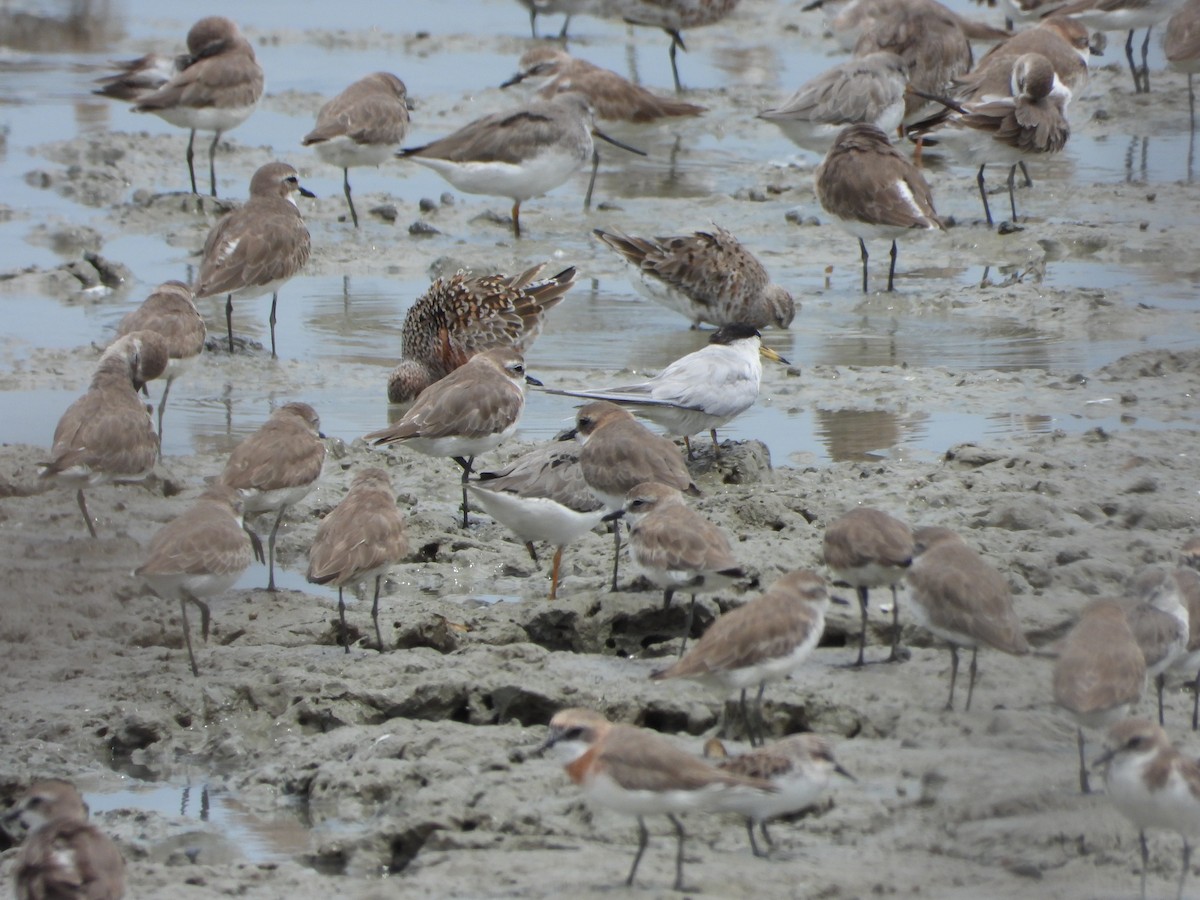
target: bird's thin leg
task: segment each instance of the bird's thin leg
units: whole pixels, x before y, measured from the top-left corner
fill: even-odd
[[[667,817],[672,823],[677,833],[676,876],[673,888],[676,891],[684,891],[683,880],[684,842],[686,836],[682,824],[674,814],[668,814]]]
[[[188,166],[192,194],[198,194],[194,171],[194,140],[196,132],[193,128],[190,133],[185,156]]]
[[[228,347],[231,356],[234,351],[234,346],[232,332],[232,315],[233,309],[232,294],[227,294],[226,311]]]
[[[182,621],[186,647],[189,655],[191,667],[194,677],[198,677],[199,674],[193,651],[190,635],[190,631],[186,608],[187,601],[185,596],[181,595],[180,600]]]
[[[1029,173],[1028,169],[1024,160],[1020,160],[1017,164],[1020,168],[1023,175],[1025,188],[1031,188],[1033,185],[1033,181]]]
[[[612,529],[614,540],[613,569],[612,573],[611,590],[615,592],[618,590],[619,559],[621,546],[620,529],[619,521],[614,521],[609,524]]]
[[[277,305],[277,292],[273,292],[272,301],[269,319],[271,343],[271,355],[272,359],[277,359],[275,329],[277,318],[276,319]]]
[[[890,255],[890,260],[887,291],[891,293],[894,289],[894,276],[898,252],[897,243],[894,239],[891,244]]]
[[[549,599],[552,600],[556,599],[557,593],[557,586],[559,581],[561,562],[564,550],[564,546],[559,546],[556,550],[552,562],[552,570],[551,577],[552,581]]]
[[[753,820],[747,817],[745,821],[747,832],[754,857],[765,858],[769,855],[760,849],[757,844],[754,832],[754,824]]]
[[[949,697],[945,709],[948,711],[953,709],[953,702],[959,662],[956,645],[951,644],[950,649],[952,664],[950,690]]]
[[[1155,678],[1156,685],[1158,709],[1158,719],[1160,726],[1165,725],[1163,706],[1163,695],[1165,684],[1165,673],[1159,673]]]
[[[1133,46],[1134,30],[1131,29],[1128,33],[1125,48],[1126,56],[1134,82],[1135,88],[1135,93],[1142,93],[1142,84],[1139,71],[1136,66],[1134,59]]]
[[[1146,32],[1145,37],[1141,48],[1142,54],[1142,64],[1141,68],[1142,88],[1143,93],[1150,93],[1150,87],[1148,61],[1148,50],[1152,26],[1148,26]]]
[[[276,592],[274,573],[275,546],[277,533],[286,507],[281,507],[278,514],[269,536],[268,543],[268,551],[269,581],[267,590],[271,592]]]
[[[993,221],[986,192],[984,172],[986,167],[986,162],[980,166],[977,175],[977,183],[981,199],[984,206],[986,221],[989,228],[993,227]]]
[[[474,456],[468,457],[453,457],[454,461],[459,464],[463,471],[461,482],[462,488],[462,507],[463,517],[462,526],[465,530],[468,526],[468,504],[467,485],[473,466]]]
[[[675,89],[677,94],[682,92],[682,88],[677,68],[677,58],[676,60],[677,49],[682,48],[686,53],[686,49],[681,34],[676,30],[670,29],[666,29],[672,40],[670,46],[669,53]]]
[[[590,210],[591,206],[595,182],[596,181],[600,159],[598,150],[593,146],[592,163],[592,167],[588,187],[585,195],[584,210]]]
[[[338,608],[340,620],[341,632],[341,641],[345,653],[349,654],[349,639],[345,614],[345,608],[343,592],[343,587],[339,584],[339,595]]]
[[[85,523],[92,538],[97,538],[98,536],[88,509],[83,489],[82,488],[77,491],[77,503],[84,517]]]
[[[348,178],[348,168],[344,168],[344,194],[347,200],[351,215],[353,224],[355,228],[359,228],[359,222],[352,198],[350,184]]]
[[[972,655],[969,670],[969,680],[968,695],[964,711],[970,710],[977,672],[977,660],[978,646],[972,649]]]
[[[519,217],[520,201],[514,201],[511,212],[512,216],[514,237],[519,239],[521,235],[520,230]]]
[[[752,733],[752,727],[747,702],[746,689],[742,688],[740,692],[739,701],[739,707],[743,723],[744,731],[748,739]]]
[[[899,661],[899,651],[901,632],[899,621],[897,589],[895,584],[891,585],[893,628],[891,651],[887,661]]]
[[[158,455],[161,459],[162,451],[163,427],[163,419],[169,393],[174,379],[167,378],[164,390],[157,412],[157,429],[159,441],[159,451]]]
[[[211,196],[217,197],[215,171],[215,155],[218,143],[222,133],[219,131],[215,133],[209,149],[210,181],[210,188]]]
[[[1146,900],[1146,884],[1149,854],[1144,829],[1139,829],[1139,840],[1142,864],[1140,884],[1141,888],[1141,896],[1142,900]]]
[[[755,702],[756,718],[757,744],[760,747],[765,745],[765,720],[762,706],[766,683],[765,681],[760,683]],[[751,739],[751,743],[754,747],[754,737],[752,734]]]
[[[379,601],[382,575],[376,575],[375,582],[374,596],[372,610],[372,617],[377,640],[378,647],[380,653],[384,652],[384,646],[382,640],[379,624]]]
[[[1191,846],[1186,836],[1183,839],[1182,862],[1181,872],[1178,890],[1178,900],[1183,900],[1184,896],[1184,890],[1186,879],[1190,865],[1191,850]]]
[[[1086,794],[1090,793],[1090,785],[1087,767],[1085,757],[1085,738],[1081,727],[1077,726],[1077,745],[1078,749],[1080,766],[1079,771],[1079,780],[1081,793]]]
[[[864,241],[860,236],[859,240],[862,265],[862,292],[867,294],[868,288],[868,263],[869,255]]]
[[[1012,222],[1016,224],[1018,218],[1015,206],[1015,196],[1014,191],[1017,166],[1015,164],[1010,167],[1007,183],[1010,201],[1010,206],[1012,218]]]
[[[632,887],[637,869],[648,842],[648,833],[642,816],[638,814],[637,818],[639,839],[638,847],[632,865],[625,882],[627,887]]]
[[[678,656],[682,657],[688,641],[694,619],[694,614],[696,602],[696,595],[692,593],[686,616],[682,639]]]
[[[1193,683],[1193,709],[1192,726],[1194,732],[1200,727],[1200,672],[1199,670]]]
[[[860,607],[861,618],[859,648],[858,656],[855,666],[864,666],[864,660],[866,637],[868,618],[868,601],[869,589],[864,586],[858,586],[856,589]]]
[[[201,617],[201,631],[202,639],[207,643],[210,631],[211,617],[210,609],[208,605],[192,594],[185,592],[185,598],[199,609]]]

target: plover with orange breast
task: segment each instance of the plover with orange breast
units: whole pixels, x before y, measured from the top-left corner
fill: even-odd
[[[327,163],[342,168],[344,176],[344,192],[355,228],[359,227],[359,220],[353,203],[348,175],[349,168],[356,166],[378,166],[392,157],[407,133],[409,125],[409,103],[405,84],[396,76],[387,72],[376,72],[355,82],[320,108],[315,127],[301,140],[303,146],[313,146],[320,158]]]
[[[84,495],[84,488],[116,482],[142,482],[152,471],[159,454],[159,441],[152,421],[138,394],[146,382],[159,376],[168,365],[168,346],[157,333],[137,331],[122,336],[107,348],[99,360],[87,392],[70,405],[56,424],[49,460],[40,464],[39,477],[76,489],[78,504],[90,534],[95,539],[97,532]]]
[[[759,849],[754,832],[756,824],[770,849],[776,847],[766,824],[772,819],[799,812],[815,804],[826,790],[836,773],[854,782],[854,777],[835,760],[831,742],[816,734],[807,733],[790,736],[746,753],[730,757],[726,755],[724,746],[714,738],[705,748],[706,757],[712,758],[720,770],[769,782],[777,788],[776,793],[731,793],[722,804],[726,811],[741,814],[744,818],[751,848],[755,857],[766,858],[770,853]]]
[[[1120,604],[1115,599],[1100,599],[1087,605],[1076,622],[1060,643],[1053,670],[1053,694],[1055,702],[1072,714],[1076,721],[1080,791],[1090,793],[1090,785],[1085,757],[1085,738],[1083,729],[1102,729],[1129,715],[1130,710],[1140,697],[1145,683],[1146,668],[1144,659]]]
[[[268,539],[269,591],[275,591],[274,566],[277,533],[286,510],[309,494],[320,477],[326,454],[318,414],[308,403],[289,402],[275,410],[261,427],[238,444],[231,453],[220,478],[223,484],[242,491],[245,497],[245,512],[247,517],[275,511],[276,517]]]
[[[579,459],[585,481],[594,494],[604,503],[607,512],[623,509],[628,491],[642,482],[655,482],[695,495],[701,494],[688,471],[682,454],[672,441],[651,431],[635,420],[633,414],[617,405],[606,401],[594,401],[578,408],[573,434],[582,446]],[[614,554],[611,590],[618,590],[620,535],[617,522],[613,520]]]
[[[172,280],[159,285],[140,306],[123,317],[117,327],[118,337],[139,330],[156,332],[167,342],[168,362],[161,376],[166,382],[157,412],[157,428],[161,455],[162,425],[168,395],[174,380],[190,368],[202,353],[208,330],[194,302],[194,295],[190,287],[179,281]]]
[[[620,232],[595,229],[593,233],[607,246],[623,257],[634,270],[634,288],[650,299],[691,319],[693,329],[706,322],[717,326],[739,323],[759,328],[787,328],[795,317],[796,305],[787,289],[772,282],[764,266],[731,232],[715,224],[712,229],[681,236],[648,238],[636,237]]]
[[[479,118],[447,136],[420,147],[401,149],[397,155],[434,170],[459,190],[467,193],[506,197],[512,200],[513,237],[521,236],[519,213],[523,201],[542,195],[564,183],[588,160],[598,161],[593,136],[635,153],[642,153],[594,129],[592,106],[583,93],[571,92]],[[584,203],[590,202],[591,185]]]
[[[555,441],[532,450],[498,471],[481,473],[479,481],[468,484],[468,489],[486,512],[518,536],[525,545],[534,563],[539,563],[533,541],[545,541],[556,547],[552,564],[549,600],[556,600],[562,556],[565,547],[600,524],[607,509],[586,484],[579,461],[580,446],[574,441]]]
[[[897,253],[896,238],[916,230],[940,230],[944,227],[934,208],[932,193],[921,171],[891,144],[887,136],[874,125],[857,123],[842,130],[814,175],[816,192],[822,207],[835,218],[840,226],[859,240],[862,263],[862,291],[868,291],[868,253],[865,240],[883,237],[892,239],[887,291],[892,291]]]
[[[27,832],[16,858],[14,873],[16,900],[77,900],[118,900],[125,896],[125,862],[119,849],[109,836],[88,822],[88,807],[74,785],[64,780],[51,779],[33,783],[0,819],[6,824],[15,823]]]
[[[523,356],[512,348],[500,347],[479,353],[422,392],[408,411],[392,425],[366,435],[363,439],[377,446],[400,443],[425,455],[452,458],[462,469],[462,525],[468,527],[467,485],[476,456],[495,448],[515,432],[525,404],[525,383],[541,384],[526,374]]]
[[[502,84],[501,88],[527,83],[537,86],[537,95],[544,100],[559,94],[577,90],[587,96],[597,120],[624,121],[640,124],[667,118],[699,115],[705,111],[705,107],[657,95],[613,71],[572,56],[557,47],[537,46],[525,52],[518,63],[518,72]]]
[[[312,193],[300,185],[297,170],[287,163],[273,162],[260,167],[251,178],[248,201],[216,224],[206,239],[199,274],[194,288],[197,298],[226,294],[226,316],[229,352],[233,354],[232,315],[234,297],[251,298],[271,293],[272,301],[269,320],[272,358],[276,358],[275,326],[278,289],[299,272],[308,261],[311,239],[292,194],[313,197]]]
[[[892,51],[880,51],[853,58],[834,66],[807,82],[779,106],[761,111],[757,117],[774,124],[799,147],[823,154],[827,152],[837,134],[848,125],[863,122],[873,124],[886,134],[894,133],[904,117],[908,79],[908,65]]]
[[[379,652],[385,649],[379,626],[379,600],[382,578],[389,566],[398,562],[407,555],[409,547],[404,516],[397,506],[395,493],[386,470],[371,466],[356,473],[346,496],[319,524],[309,552],[307,579],[311,583],[337,586],[343,648],[349,654],[349,634],[345,621],[344,587],[374,580],[374,593],[371,613]]]
[[[233,21],[219,16],[209,16],[192,25],[187,37],[188,55],[185,64],[165,83],[155,91],[138,96],[134,111],[154,113],[173,125],[189,129],[190,133],[186,154],[192,194],[197,193],[193,161],[193,147],[196,131],[215,132],[209,151],[211,195],[216,197],[215,156],[216,148],[222,134],[243,123],[256,108],[263,94],[264,77],[251,46]]]
[[[887,586],[891,589],[893,626],[892,646],[888,661],[898,660],[899,634],[897,585],[902,581],[912,562],[914,547],[912,531],[906,523],[879,509],[860,507],[851,510],[829,524],[823,536],[823,557],[836,583],[845,583],[855,588],[861,611],[859,650],[856,666],[863,666],[869,608],[869,589]]]
[[[688,591],[692,597],[686,614],[679,654],[683,654],[691,632],[698,593],[716,593],[745,577],[745,571],[734,554],[730,539],[724,531],[687,505],[679,488],[653,482],[645,482],[633,487],[627,494],[622,508],[605,516],[605,521],[622,517],[628,522],[630,555],[634,570],[664,590],[663,609],[668,611],[675,591]]]
[[[1189,632],[1188,610],[1183,604],[1179,584],[1170,568],[1163,566],[1146,566],[1127,580],[1123,606],[1132,632],[1140,648],[1146,665],[1146,675],[1155,683],[1157,696],[1159,725],[1164,724],[1163,695],[1167,671],[1184,661],[1188,654]]]
[[[662,680],[680,677],[696,680],[720,696],[722,702],[730,694],[740,691],[740,707],[745,729],[752,746],[765,742],[765,724],[761,707],[766,684],[784,680],[805,661],[819,642],[825,628],[825,615],[830,599],[824,580],[814,572],[801,570],[782,575],[761,596],[723,614],[707,629],[690,651],[668,668],[652,672],[651,679]],[[751,721],[746,702],[746,692],[756,684],[758,688],[755,719]]]
[[[914,619],[931,633],[948,643],[951,655],[951,683],[946,709],[952,710],[958,667],[958,647],[969,647],[972,651],[968,694],[964,710],[969,711],[977,672],[976,660],[979,647],[985,645],[1012,655],[1026,655],[1030,649],[1012,604],[1011,590],[1004,576],[964,542],[958,534],[943,527],[925,527],[914,530],[914,559],[907,576]]]
[[[202,638],[207,642],[211,615],[209,606],[202,598],[217,596],[231,588],[256,556],[261,558],[261,547],[256,538],[244,528],[244,499],[241,491],[217,482],[208,487],[190,508],[159,530],[150,541],[144,562],[132,573],[142,579],[162,598],[179,601],[185,642],[193,675],[198,676],[199,672],[191,641],[187,605],[194,604],[200,612]]]
[[[1182,900],[1191,857],[1191,840],[1200,835],[1200,762],[1175,749],[1163,728],[1145,719],[1128,719],[1114,724],[1109,732],[1105,752],[1097,759],[1096,765],[1105,765],[1105,781],[1108,794],[1118,811],[1138,827],[1141,856],[1141,897],[1145,899],[1149,854],[1145,834],[1145,829],[1162,829],[1178,833],[1183,838],[1182,861],[1177,896]]]
[[[401,360],[388,376],[388,401],[407,409],[424,389],[449,374],[477,353],[497,347],[511,347],[524,356],[541,333],[547,312],[558,304],[575,283],[576,269],[568,268],[551,277],[538,280],[546,264],[538,264],[512,277],[503,274],[473,275],[462,270],[448,278],[438,277],[408,310],[402,327]]]
[[[708,430],[716,455],[720,453],[716,429],[727,424],[755,404],[760,391],[763,371],[761,359],[765,358],[786,365],[791,363],[763,344],[759,331],[753,326],[736,323],[722,326],[712,334],[704,347],[673,362],[648,381],[605,389],[574,390],[545,388],[545,393],[612,402],[664,427],[669,435],[683,437],[690,457],[691,453],[690,436]]]
[[[1173,16],[1184,4],[1185,0],[1076,0],[1055,10],[1054,16],[1074,19],[1089,29],[1100,31],[1128,31],[1125,52],[1135,87],[1135,93],[1150,93],[1148,61],[1148,49],[1153,26]],[[1134,34],[1138,28],[1146,28],[1146,33],[1141,49],[1141,67],[1135,64],[1133,45]]]
[[[571,708],[558,711],[549,722],[549,734],[537,752],[553,748],[572,781],[581,788],[585,798],[596,805],[637,817],[639,845],[624,885],[631,888],[649,839],[643,816],[665,814],[677,834],[674,889],[684,891],[683,874],[685,831],[676,814],[694,811],[724,811],[735,793],[775,793],[778,789],[768,781],[723,771],[683,751],[657,733],[629,725],[614,724],[590,709]]]

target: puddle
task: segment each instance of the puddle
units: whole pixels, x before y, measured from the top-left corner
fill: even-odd
[[[312,829],[298,810],[286,810],[270,816],[250,811],[231,794],[200,781],[142,781],[128,777],[124,789],[108,792],[83,792],[93,815],[118,810],[138,810],[171,819],[195,820],[218,833],[252,863],[268,863],[291,859],[311,851]]]

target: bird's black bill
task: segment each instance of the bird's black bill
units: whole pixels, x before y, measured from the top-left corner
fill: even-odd
[[[648,156],[646,152],[633,147],[622,142],[597,130],[593,129],[592,135],[612,145],[640,156]]]

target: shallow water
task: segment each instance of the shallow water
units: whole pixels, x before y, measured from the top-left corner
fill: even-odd
[[[252,38],[283,28],[282,34],[255,47],[268,73],[268,102],[229,138],[238,146],[270,145],[302,167],[307,185],[326,197],[340,196],[340,175],[297,148],[312,116],[282,112],[270,98],[291,91],[328,95],[362,72],[387,68],[401,74],[417,103],[410,143],[433,137],[470,118],[472,102],[512,73],[528,32],[524,12],[509,0],[462,0],[453,4],[305,4],[303,21],[289,2],[210,3],[205,12],[236,16]],[[91,83],[111,59],[178,44],[196,12],[183,2],[114,1],[73,7],[97,13],[87,26],[65,30],[56,49],[53,30],[41,28],[44,46],[0,51],[0,181],[5,208],[21,214],[0,216],[0,273],[29,265],[52,266],[66,258],[29,223],[76,223],[108,230],[105,211],[86,208],[26,180],[26,173],[49,166],[35,149],[49,142],[110,129],[174,136],[182,155],[184,136],[164,122],[90,96]],[[800,366],[923,364],[968,369],[1090,371],[1136,348],[1190,344],[1193,336],[1059,335],[1003,318],[857,315],[856,254],[848,241],[830,288],[821,269],[788,262],[789,230],[779,229],[774,245],[756,245],[776,279],[787,284],[805,305],[790,333],[768,333],[766,342]],[[303,391],[321,413],[325,432],[348,440],[387,421],[381,385],[397,354],[404,312],[429,281],[349,275],[301,275],[284,288],[277,338],[284,358],[333,360],[357,365],[353,391],[334,378]],[[650,374],[706,340],[676,315],[636,298],[626,278],[590,278],[586,264],[604,251],[582,229],[555,237],[562,263],[580,266],[580,283],[553,315],[529,360],[530,371],[550,384],[558,374],[593,368]],[[797,413],[761,405],[725,429],[725,436],[767,439],[776,461],[809,462],[913,452],[941,453],[951,442],[1020,431],[1078,427],[1079,420],[1004,410],[974,418],[932,408],[905,422],[883,413],[822,409],[818,401]],[[66,300],[6,291],[4,350],[15,365],[34,348],[104,344],[117,320],[162,279],[188,277],[195,259],[157,234],[109,234],[103,253],[132,266],[137,282],[115,295]],[[773,130],[716,121],[697,131],[695,144],[670,163],[670,134],[650,135],[650,159],[606,159],[598,190],[610,200],[643,195],[705,197],[739,189],[739,160],[814,163]],[[780,98],[838,58],[815,19],[797,17],[804,29],[777,40],[733,31],[722,40],[700,43],[680,59],[684,81],[697,90],[764,84]],[[1164,189],[1186,175],[1186,113],[1181,108],[1176,129],[1146,136],[1136,121],[1109,121],[1106,134],[1076,134],[1061,157],[1034,168],[1039,179],[1075,183],[1139,181]],[[167,414],[166,455],[233,441],[257,427],[268,404],[285,399],[268,379],[203,396],[180,381]],[[1058,260],[1045,272],[1047,286],[1112,288],[1167,308],[1188,303],[1198,284],[1193,280],[1162,281],[1153,260]],[[662,34],[579,17],[574,24],[573,52],[661,87],[671,82]],[[349,239],[333,227],[314,227],[314,240],[357,240],[391,250],[420,197],[437,197],[449,187],[429,171],[396,165],[352,173],[356,196],[386,192],[403,212],[394,229],[369,220],[363,234]],[[47,445],[55,420],[83,385],[65,384],[61,390],[0,391],[5,439]],[[548,437],[572,414],[570,400],[533,396],[521,426],[524,437]],[[235,329],[254,340],[265,340],[266,298],[237,304]],[[945,275],[965,286],[979,282],[982,269],[971,265],[938,272],[903,271],[900,290],[918,290],[921,278]],[[467,97],[454,122],[421,120],[421,102],[435,96]],[[408,34],[403,53],[354,38],[375,32]],[[150,190],[179,190],[186,179],[181,162]],[[47,1],[23,6],[53,22],[67,4]],[[215,336],[224,333],[221,305],[202,306]],[[241,197],[245,186],[222,177],[222,195]],[[459,197],[483,209],[504,209],[504,201]],[[461,32],[463,22],[495,39],[473,41]],[[480,236],[480,250],[495,246],[499,230]],[[793,200],[807,212],[820,213],[810,196]],[[1155,40],[1152,71],[1162,67],[1160,42]],[[435,47],[418,32],[451,38]],[[985,14],[962,0],[955,5],[972,16]],[[880,247],[873,259],[873,279],[885,258]],[[470,260],[472,231],[458,254]],[[1119,52],[1110,51],[1103,62],[1124,64]],[[556,31],[561,20],[552,16],[541,28]],[[768,214],[781,219],[784,207],[774,202]],[[769,369],[766,389],[784,374]]]

